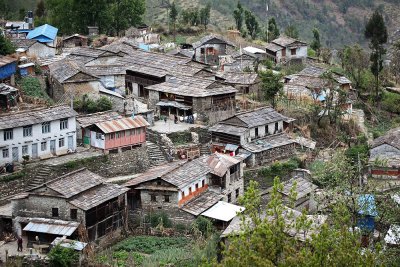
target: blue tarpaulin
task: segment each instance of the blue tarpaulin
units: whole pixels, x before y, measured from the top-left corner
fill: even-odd
[[[10,77],[14,74],[16,73],[17,62],[15,61],[4,65],[0,67],[0,80],[9,78]]]

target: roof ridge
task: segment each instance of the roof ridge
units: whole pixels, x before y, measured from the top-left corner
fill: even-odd
[[[68,105],[64,104],[59,104],[55,105],[47,107],[38,107],[27,110],[20,110],[12,112],[0,114],[0,118],[3,117],[5,117],[11,115],[27,113],[30,113],[43,110],[48,109],[59,107],[66,106],[64,107],[69,107]],[[16,89],[18,89],[17,87]]]

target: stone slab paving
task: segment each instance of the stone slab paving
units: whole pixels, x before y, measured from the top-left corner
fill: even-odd
[[[176,124],[175,124],[173,120],[168,119],[167,122],[163,121],[156,121],[152,127],[149,127],[150,129],[159,133],[167,133],[165,134],[176,132],[186,131],[190,129],[191,128],[196,128],[196,127],[200,128],[204,128],[205,126],[197,124],[191,124],[180,122]]]

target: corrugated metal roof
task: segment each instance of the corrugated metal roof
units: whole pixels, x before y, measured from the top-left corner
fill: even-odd
[[[69,248],[71,248],[78,251],[82,251],[87,245],[87,243],[81,242],[77,240],[74,240],[66,239],[62,237],[56,237],[56,239],[50,244],[54,246],[59,245],[62,247]]]
[[[230,156],[224,154],[214,153],[214,154],[210,156],[207,160],[207,164],[211,169],[211,173],[212,173],[220,177],[223,177],[230,167],[239,163],[240,163],[240,161]]]
[[[111,133],[121,131],[138,128],[142,127],[146,127],[150,125],[142,116],[138,115],[133,118],[131,117],[113,120],[111,121],[106,121],[94,124],[104,133]]]
[[[29,222],[28,225],[22,230],[24,231],[28,231],[33,232],[50,234],[64,236],[71,236],[79,226],[79,223],[77,222],[58,220],[40,218],[36,218]]]
[[[229,203],[222,201],[220,201],[214,205],[210,208],[201,214],[203,216],[222,221],[227,222],[231,220],[239,213],[243,212],[246,208]]]
[[[100,112],[84,115],[79,115],[76,119],[80,126],[84,128],[91,125],[101,122],[122,118],[123,117],[116,112],[114,111],[106,111],[104,112]]]
[[[28,39],[38,39],[36,40],[41,41],[48,42],[53,40],[57,37],[58,29],[48,24],[46,24],[36,28],[28,33],[27,38]]]

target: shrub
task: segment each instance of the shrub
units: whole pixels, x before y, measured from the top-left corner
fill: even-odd
[[[41,85],[38,79],[34,77],[23,77],[19,82],[22,89],[25,95],[33,97],[42,98],[48,101],[50,101],[50,99],[46,92],[41,88]]]
[[[50,266],[57,267],[69,267],[76,266],[79,259],[78,253],[73,250],[75,249],[62,247],[58,245],[51,249],[51,250],[48,255],[49,261]]]
[[[112,103],[110,99],[104,96],[102,96],[96,100],[91,99],[86,95],[84,95],[80,98],[78,98],[74,99],[74,109],[80,112],[87,113],[92,113],[105,111],[113,109],[112,108]]]
[[[400,114],[400,95],[395,93],[386,92],[383,94],[382,107],[383,109],[389,112]]]
[[[196,235],[201,232],[201,236],[205,237],[206,238],[210,236],[214,231],[214,228],[212,222],[208,219],[202,216],[200,216],[196,218],[196,219],[193,223],[191,228],[192,228],[193,233]]]
[[[151,214],[148,216],[148,220],[153,228],[158,226],[162,219],[162,223],[165,228],[171,228],[172,226],[172,222],[169,218],[167,214],[164,212],[160,212],[162,213],[157,213]]]
[[[269,181],[273,181],[274,178],[278,176],[278,177],[282,178],[287,175],[291,173],[294,169],[299,168],[300,164],[300,160],[296,158],[293,158],[283,163],[279,162],[275,163],[268,167],[263,168],[258,171],[258,175],[262,176],[265,179]]]
[[[113,258],[117,260],[117,266],[119,267],[132,266],[134,263],[134,266],[139,266],[143,263],[144,257],[144,256],[136,252],[129,252],[122,250],[120,251],[115,251],[113,254]]]

